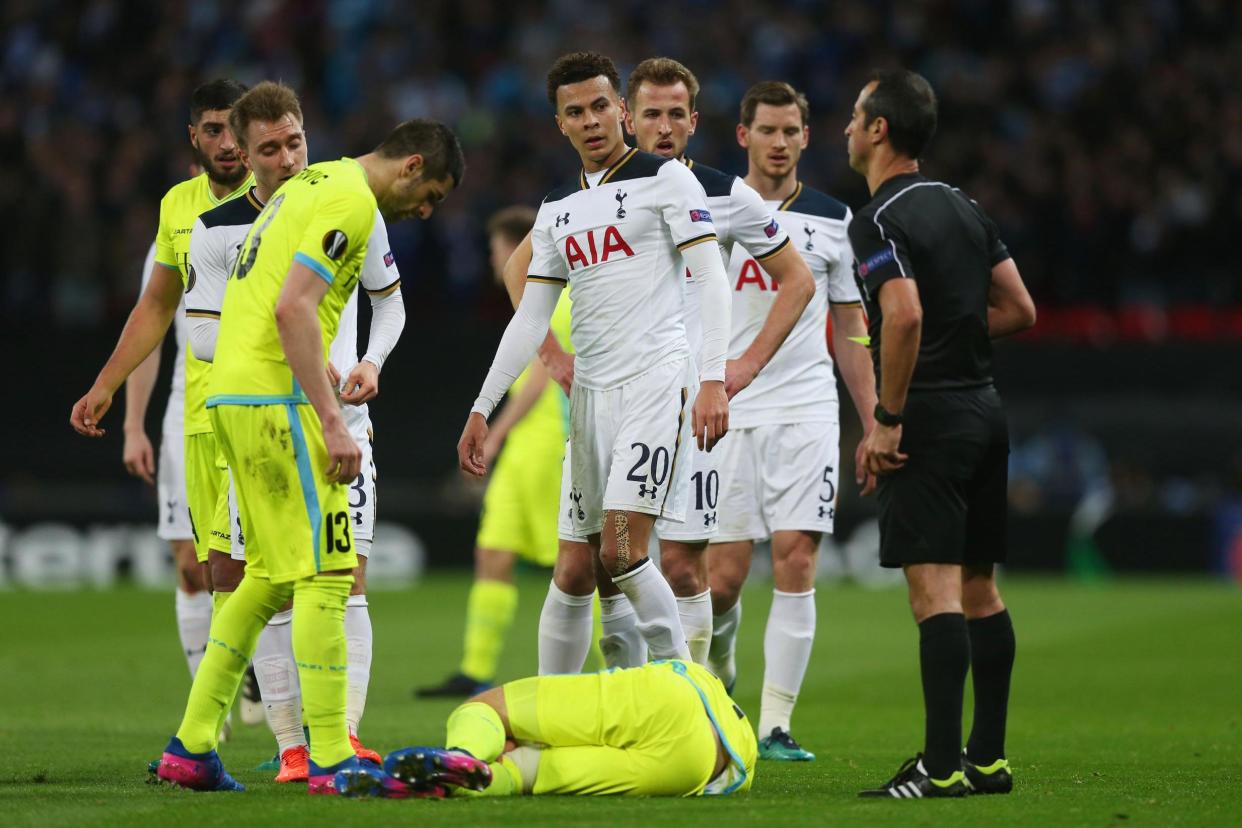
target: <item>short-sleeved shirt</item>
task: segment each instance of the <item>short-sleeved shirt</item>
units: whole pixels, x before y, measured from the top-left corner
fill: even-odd
[[[758,262],[766,261],[778,254],[790,244],[790,236],[774,217],[771,210],[758,193],[737,176],[728,174],[686,158],[685,163],[703,188],[715,227],[723,261],[727,267],[734,246],[738,245]],[[698,292],[692,289],[686,292],[686,317],[687,337],[691,354],[698,355],[702,335]]]
[[[895,176],[885,181],[849,224],[849,235],[854,249],[856,278],[863,294],[869,321],[870,345],[879,389],[882,314],[878,296],[882,286],[893,278],[915,279],[922,308],[922,333],[910,390],[948,390],[987,386],[992,382],[992,351],[987,319],[987,300],[993,267],[1010,257],[995,224],[978,205],[955,188],[914,173]]]
[[[684,266],[679,252],[699,243],[716,243],[716,233],[702,188],[684,164],[631,148],[612,167],[594,174],[580,173],[576,180],[550,193],[541,205],[532,233],[532,259],[527,279],[569,285],[573,306],[571,338],[576,354],[575,381],[588,389],[605,390],[622,386],[651,369],[689,355],[684,322]]]
[[[738,429],[769,425],[838,421],[838,398],[832,358],[827,347],[826,327],[829,305],[857,305],[860,299],[851,268],[853,258],[847,233],[850,211],[842,202],[799,182],[791,195],[782,201],[765,202],[811,270],[815,283],[815,293],[783,344],[747,388],[738,393],[730,403],[730,425]],[[730,256],[729,275],[733,298],[729,357],[734,360],[744,354],[763,327],[777,295],[777,283],[754,257],[739,248]]]
[[[326,361],[329,356],[328,347],[337,334],[343,312],[359,281],[377,214],[377,204],[362,167],[351,158],[312,165],[284,184],[259,213],[241,245],[224,297],[208,405],[307,404],[307,398],[296,381],[286,359],[275,320],[275,307],[291,265],[298,261],[331,286],[317,308]]]
[[[221,200],[212,195],[208,175],[204,173],[172,187],[161,200],[159,225],[155,243],[155,261],[161,265],[177,270],[186,292],[192,290],[195,277],[189,253],[192,225],[199,214],[244,193],[254,183],[251,175],[236,189]],[[205,407],[211,364],[198,360],[185,348],[185,396],[184,433],[188,435],[212,432],[212,427]]]
[[[244,198],[238,198],[202,214],[195,223],[191,241],[191,253],[197,275],[194,287],[186,296],[189,315],[220,318],[228,279],[247,234],[263,208],[253,187]],[[400,275],[390,248],[386,225],[377,210],[359,280],[362,289],[372,296],[386,296],[400,287]],[[358,362],[357,290],[351,295],[342,313],[337,333],[330,346],[330,360],[342,377],[347,376]],[[355,407],[366,413],[364,405]]]

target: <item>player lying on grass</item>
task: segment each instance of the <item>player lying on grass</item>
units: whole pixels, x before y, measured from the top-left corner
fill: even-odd
[[[751,724],[717,678],[705,668],[689,661],[669,660],[650,663],[642,667],[586,674],[541,676],[514,681],[481,694],[454,710],[447,721],[446,748],[413,747],[395,751],[385,758],[385,773],[362,763],[335,776],[336,791],[347,796],[436,797],[462,793],[490,796],[566,794],[577,795],[623,794],[673,796],[723,795],[751,788],[758,751]]]

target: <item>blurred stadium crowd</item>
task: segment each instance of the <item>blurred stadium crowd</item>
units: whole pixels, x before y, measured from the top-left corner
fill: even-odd
[[[489,292],[482,226],[491,210],[512,202],[536,203],[551,183],[573,169],[573,158],[555,129],[544,91],[544,73],[556,54],[581,47],[606,51],[626,71],[643,57],[665,53],[685,61],[703,81],[695,157],[739,173],[745,158],[733,141],[737,102],[751,82],[785,78],[806,91],[812,105],[812,141],[800,177],[858,207],[867,197],[860,180],[847,169],[841,132],[866,69],[896,60],[929,76],[942,98],[941,127],[924,169],[965,189],[996,217],[1040,306],[1242,304],[1242,256],[1231,242],[1242,217],[1242,9],[1226,0],[926,0],[922,2],[701,0],[674,4],[627,0],[585,7],[575,0],[464,0],[405,3],[394,0],[197,0],[193,3],[13,0],[4,4],[0,64],[0,217],[7,243],[0,293],[5,319],[81,328],[115,325],[134,301],[140,263],[155,229],[159,196],[187,169],[187,97],[196,83],[214,76],[282,79],[300,90],[315,161],[365,151],[395,118],[430,116],[451,122],[462,136],[470,166],[464,186],[429,225],[394,228],[394,247],[406,279],[420,286],[414,315],[457,307],[484,310],[498,298]]]

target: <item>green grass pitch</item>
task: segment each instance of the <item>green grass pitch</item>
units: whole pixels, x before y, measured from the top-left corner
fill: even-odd
[[[351,801],[310,798],[296,788],[276,785],[251,768],[272,754],[273,742],[264,727],[245,729],[221,750],[227,765],[250,789],[242,795],[198,794],[147,786],[145,768],[177,725],[189,683],[175,635],[172,594],[131,590],[61,593],[0,592],[0,825],[380,825],[398,821],[420,825],[535,824],[692,825],[1237,825],[1242,802],[1242,595],[1235,586],[1205,581],[1122,580],[1097,586],[1014,578],[1004,585],[1019,637],[1008,745],[1018,787],[1012,796],[936,802],[857,800],[857,789],[882,782],[922,743],[916,636],[902,593],[833,585],[818,590],[819,635],[794,722],[794,733],[820,759],[801,765],[760,763],[753,792],[747,796],[688,801],[555,798],[483,801]],[[363,741],[382,752],[408,744],[439,741],[451,703],[414,702],[410,687],[444,677],[457,663],[467,577],[436,574],[411,591],[374,593],[375,660]],[[762,672],[762,638],[770,585],[755,583],[746,595],[737,699],[756,719]],[[536,622],[546,579],[527,577],[511,646],[502,660],[503,678],[529,674],[535,668]]]

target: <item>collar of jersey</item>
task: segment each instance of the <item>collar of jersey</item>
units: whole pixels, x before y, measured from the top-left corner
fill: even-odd
[[[636,147],[630,149],[616,162],[608,168],[605,173],[596,186],[597,188],[605,184],[630,160],[637,154],[638,150]],[[579,184],[582,190],[590,189],[586,176],[585,167],[580,170]]]
[[[253,173],[249,173],[246,178],[239,187],[224,197],[219,199],[216,198],[210,187],[210,179],[207,180],[208,186],[207,192],[214,205],[218,205],[231,200],[254,185],[254,178]],[[201,174],[206,176],[205,172]]]

